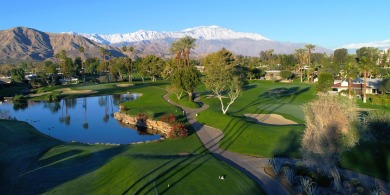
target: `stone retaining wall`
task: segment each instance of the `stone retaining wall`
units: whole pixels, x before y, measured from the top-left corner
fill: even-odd
[[[143,126],[154,131],[156,131],[161,135],[164,137],[168,138],[169,136],[169,132],[171,131],[172,127],[167,123],[160,121],[158,121],[147,119],[146,122],[142,123],[143,122],[138,121],[136,116],[131,116],[126,114],[122,112],[118,112],[114,113],[114,118],[123,123],[133,125],[139,126]]]

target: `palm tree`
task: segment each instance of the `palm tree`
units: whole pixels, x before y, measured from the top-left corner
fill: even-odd
[[[348,80],[348,98],[351,99],[352,99],[352,82],[355,77],[356,77],[357,73],[357,69],[356,65],[352,62],[349,62],[344,66],[342,76],[346,79]]]
[[[82,128],[88,129],[88,125],[89,127],[87,120],[87,99],[88,98],[84,97],[83,105],[84,109],[84,122],[82,126],[84,127]]]
[[[178,69],[180,68],[181,64],[181,57],[183,56],[184,61],[184,65],[190,66],[189,65],[189,59],[190,49],[194,49],[196,46],[195,41],[197,40],[189,36],[186,36],[182,38],[173,43],[172,44],[170,50],[172,53],[176,53],[176,57],[175,57],[178,62]]]
[[[304,55],[306,51],[306,49],[302,48],[298,49],[295,49],[295,53],[296,51],[295,55],[297,56],[299,63],[299,68],[301,72],[301,82],[303,82],[303,67],[302,67],[304,63]]]
[[[311,44],[306,44],[305,46],[307,50],[308,54],[307,52],[308,58],[308,65],[309,69],[308,76],[308,82],[310,82],[310,71],[311,55],[311,51],[314,51],[315,49],[315,45]]]
[[[359,64],[359,70],[364,73],[363,74],[364,83],[363,84],[363,103],[366,103],[366,92],[367,76],[369,73],[375,69],[375,65],[376,61],[378,58],[378,48],[368,47],[363,47],[357,50],[356,51],[357,57],[356,59]]]
[[[132,82],[132,75],[133,71],[132,69],[133,65],[133,61],[134,57],[130,58],[131,62],[130,60],[130,66],[128,66],[128,60],[127,58],[126,61],[126,66],[128,69],[129,78],[129,82]],[[126,55],[128,59],[129,56],[128,57],[126,53],[128,52],[132,53],[130,54],[133,55],[135,50],[133,46],[130,46],[128,49],[126,46],[122,46],[122,50]]]
[[[106,49],[102,47],[100,48],[100,52],[102,59],[104,66],[105,64],[105,63]]]
[[[84,53],[84,49],[85,51],[84,47],[81,46],[79,47],[80,57],[82,65],[83,80],[84,85],[85,83],[85,71],[84,64],[82,59],[82,55],[80,54]]]
[[[130,46],[129,49],[129,51],[131,54],[132,55],[130,65],[130,70],[129,81],[132,82],[133,67],[134,55],[135,50],[133,46]]]
[[[195,41],[196,43],[196,39],[193,38],[189,36],[185,36],[185,37],[179,40],[180,41],[183,48],[183,57],[187,63],[187,66],[189,66],[189,59],[190,49],[194,49],[196,46]]]

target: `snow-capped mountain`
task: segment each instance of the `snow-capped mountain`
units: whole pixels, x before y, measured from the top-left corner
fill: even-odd
[[[67,34],[81,35],[87,38],[95,41],[102,44],[110,44],[115,45],[123,43],[132,43],[144,41],[148,41],[165,39],[169,38],[172,39],[176,39],[181,38],[185,36],[190,36],[198,40],[223,40],[240,39],[245,38],[255,40],[257,41],[262,40],[269,40],[269,39],[259,34],[252,33],[236,32],[229,29],[223,28],[215,25],[213,26],[203,26],[192,28],[188,28],[178,32],[162,32],[146,30],[140,30],[136,32],[132,33],[120,34],[111,34],[107,35],[99,34],[91,34],[70,32]]]
[[[390,39],[386,40],[380,41],[366,42],[368,43],[353,43],[341,46],[340,48],[344,48],[352,50],[353,49],[358,49],[362,47],[375,47],[381,49],[385,49],[390,48]]]

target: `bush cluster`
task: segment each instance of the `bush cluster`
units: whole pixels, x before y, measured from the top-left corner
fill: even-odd
[[[170,124],[172,126],[171,131],[170,131],[168,136],[172,138],[176,138],[180,137],[184,138],[188,136],[188,131],[185,127],[185,125],[181,122],[177,121],[175,115],[171,114],[167,114],[167,115],[162,116],[160,120],[163,122]]]
[[[376,95],[368,94],[367,97],[372,104],[377,105],[390,105],[390,99],[389,95]]]

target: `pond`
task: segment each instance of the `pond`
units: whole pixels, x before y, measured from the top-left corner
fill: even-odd
[[[151,141],[160,139],[161,135],[151,135],[135,130],[135,127],[131,128],[117,121],[112,115],[119,110],[118,106],[121,102],[132,101],[138,98],[140,94],[133,93],[131,94],[124,94],[110,95],[91,97],[63,99],[57,102],[33,101],[28,101],[24,104],[8,102],[3,102],[0,106],[0,115],[3,114],[21,121],[26,121],[42,133],[66,142],[76,141],[83,143],[104,143],[125,144],[143,141]]]

